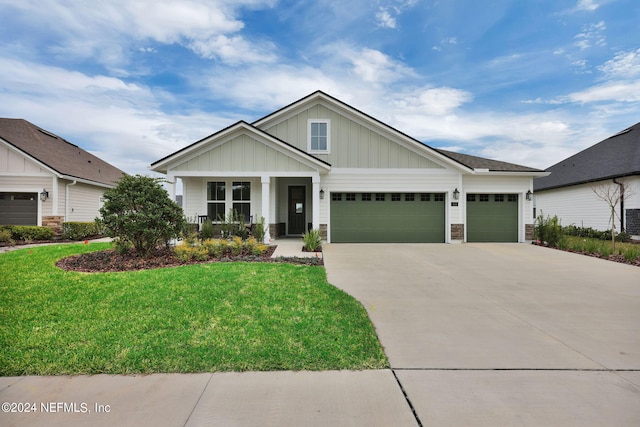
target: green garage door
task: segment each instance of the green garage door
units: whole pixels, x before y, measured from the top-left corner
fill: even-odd
[[[467,242],[518,242],[518,195],[514,194],[467,194]]]
[[[445,213],[444,194],[437,193],[331,193],[330,234],[331,242],[354,242],[371,243],[394,242],[398,243],[427,242],[441,243],[445,241]]]

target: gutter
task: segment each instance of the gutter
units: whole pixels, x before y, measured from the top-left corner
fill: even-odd
[[[618,178],[613,178],[613,183],[617,184],[619,186],[620,194],[620,232],[624,232],[625,231],[624,224],[624,215],[625,217],[624,208],[624,183],[622,183],[615,180]]]

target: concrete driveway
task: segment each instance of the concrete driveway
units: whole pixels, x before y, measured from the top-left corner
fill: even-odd
[[[330,282],[360,300],[368,311],[387,354],[392,368],[423,425],[640,425],[640,268],[524,244],[467,244],[457,245],[401,244],[325,245],[324,255]]]

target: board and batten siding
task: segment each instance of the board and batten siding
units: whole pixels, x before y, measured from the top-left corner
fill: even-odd
[[[591,227],[598,230],[607,230],[611,228],[610,221],[610,210],[608,204],[596,196],[592,189],[593,184],[584,184],[563,188],[535,192],[535,197],[536,215],[552,216],[558,216],[562,226],[574,225],[580,227]],[[616,218],[616,228],[619,229],[619,220]],[[619,214],[619,206],[615,213]]]
[[[427,158],[416,150],[410,149],[398,141],[391,139],[391,135],[376,131],[358,122],[319,104],[302,111],[273,126],[263,129],[268,133],[291,144],[304,151],[308,152],[308,123],[310,119],[330,120],[330,154],[312,154],[316,157],[331,164],[335,168],[425,168],[444,169],[441,165]]]
[[[5,144],[0,144],[0,174],[3,172],[33,174],[37,174],[41,173],[45,174],[49,174],[49,172],[44,170],[38,165]]]
[[[245,134],[240,134],[221,144],[217,144],[212,148],[202,150],[198,152],[188,160],[171,168],[172,172],[192,172],[211,171],[222,172],[273,171],[300,172],[312,171],[311,168],[283,152],[254,139]]]

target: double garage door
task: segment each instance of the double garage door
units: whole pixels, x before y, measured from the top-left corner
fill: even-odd
[[[417,242],[445,242],[445,195],[441,193],[331,193],[330,214],[331,227],[330,232],[331,241],[336,243],[343,242],[381,243],[388,242],[408,243]]]
[[[445,243],[445,193],[331,193],[330,212],[330,236],[332,242],[389,243]],[[467,194],[466,203],[466,225],[468,242],[518,242],[518,194]]]
[[[24,193],[0,192],[0,225],[37,225],[37,202],[38,193]]]

